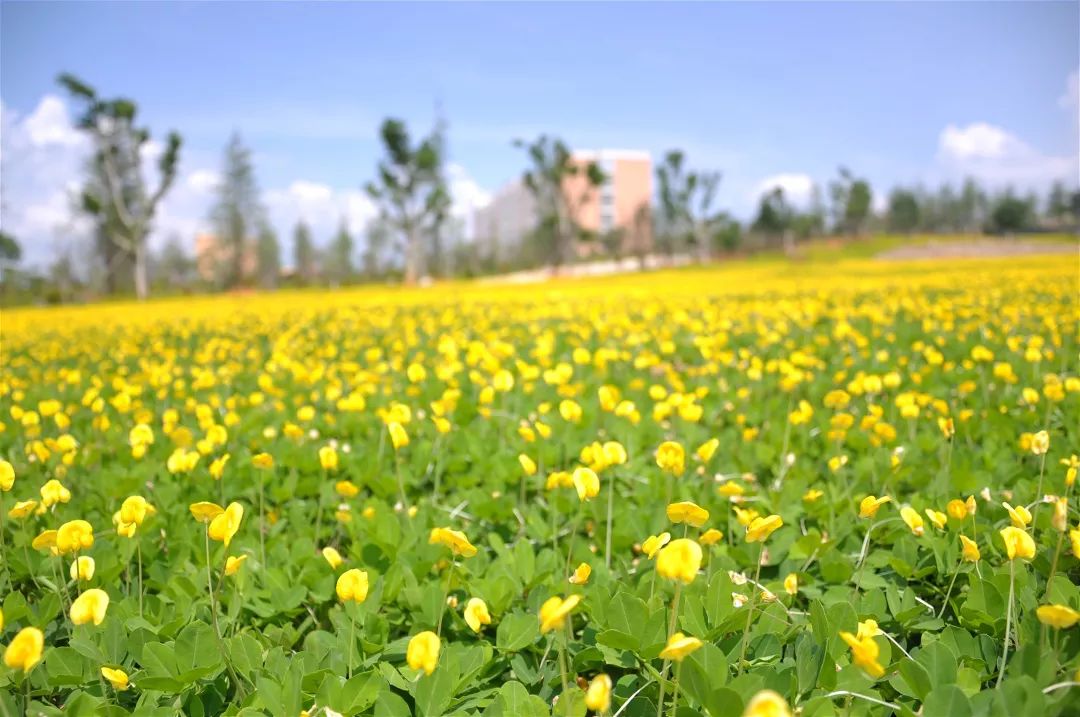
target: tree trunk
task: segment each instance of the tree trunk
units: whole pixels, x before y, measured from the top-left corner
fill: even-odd
[[[147,272],[145,238],[144,240],[135,242],[134,251],[134,283],[136,296],[140,301],[146,299],[149,293]]]
[[[405,273],[405,283],[410,286],[415,285],[419,278],[419,238],[414,227],[407,230]]]

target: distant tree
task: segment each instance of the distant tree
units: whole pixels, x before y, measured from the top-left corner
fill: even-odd
[[[271,289],[275,287],[281,272],[281,250],[277,235],[270,223],[264,219],[259,224],[258,234],[256,240],[256,258],[258,281],[263,288]]]
[[[158,162],[160,178],[157,188],[151,191],[143,177],[140,154],[150,138],[149,130],[136,126],[137,107],[133,101],[121,98],[110,100],[99,98],[95,90],[71,74],[61,74],[57,81],[76,99],[83,102],[86,108],[77,125],[91,136],[94,146],[94,180],[82,195],[82,209],[97,219],[108,240],[132,258],[134,288],[140,300],[148,295],[147,256],[147,240],[158,205],[175,180],[181,141],[180,134],[170,132]]]
[[[369,223],[366,232],[366,246],[362,256],[363,272],[369,280],[380,276],[383,270],[382,261],[384,252],[391,243],[392,237],[392,230],[385,219],[376,219]]]
[[[405,248],[405,283],[414,285],[424,271],[425,259],[424,243],[443,218],[447,200],[441,169],[443,158],[440,152],[442,139],[437,130],[414,146],[403,120],[388,118],[381,124],[380,133],[386,157],[378,163],[376,181],[367,183],[366,191],[379,204],[380,214],[388,228],[402,236]]]
[[[161,280],[174,289],[188,286],[192,280],[195,268],[195,262],[185,250],[179,236],[171,233],[162,249],[157,261],[157,273]]]
[[[22,259],[22,250],[21,246],[13,236],[6,232],[0,231],[0,263],[7,265],[16,264]]]
[[[531,242],[544,250],[550,265],[557,269],[571,260],[575,240],[587,238],[580,225],[579,214],[582,206],[606,179],[596,162],[575,162],[570,150],[562,140],[542,135],[530,144],[520,139],[514,142],[515,146],[526,150],[532,167],[523,174],[523,182],[534,198],[538,214],[538,223],[531,234]],[[582,181],[575,181],[579,176]]]
[[[829,188],[833,206],[835,231],[856,235],[861,234],[870,215],[873,197],[871,188],[867,180],[856,178],[846,167],[839,167],[839,178],[830,184]]]
[[[635,210],[632,220],[628,228],[627,237],[627,249],[637,259],[640,270],[644,270],[646,266],[646,258],[653,247],[654,232],[652,207],[648,201],[643,201]]]
[[[264,213],[260,200],[249,148],[245,147],[239,134],[234,132],[225,149],[221,184],[218,189],[218,197],[210,214],[217,240],[223,248],[227,263],[220,279],[225,286],[236,286],[243,283],[250,243]]]
[[[760,197],[758,212],[751,228],[773,241],[782,238],[787,231],[791,228],[794,212],[786,200],[783,189],[778,186]]]
[[[701,249],[708,246],[709,242],[712,207],[722,176],[720,172],[691,172],[685,165],[685,154],[678,150],[668,151],[656,172],[658,184],[659,207],[662,218],[663,231],[668,234],[664,245],[671,250],[680,245]]]
[[[715,252],[732,252],[737,250],[742,242],[742,228],[739,222],[725,213],[721,213],[711,222],[712,236],[712,244]]]
[[[889,197],[888,220],[888,225],[891,231],[910,234],[919,226],[920,216],[920,210],[917,198],[913,192],[898,188],[893,190]]]
[[[311,282],[316,276],[316,252],[309,228],[302,219],[296,226],[294,231],[293,260],[295,274],[302,283]]]
[[[339,228],[328,250],[326,272],[329,278],[337,283],[347,283],[352,279],[354,274],[353,261],[354,242],[348,230],[344,217],[340,223]]]
[[[1057,224],[1063,224],[1068,223],[1071,215],[1070,198],[1063,182],[1059,180],[1052,184],[1047,200],[1047,216]]]
[[[987,198],[985,193],[974,178],[968,177],[964,181],[958,202],[959,203],[958,220],[964,230],[970,233],[976,232],[983,223],[987,206]]]
[[[999,197],[995,203],[990,217],[991,229],[996,232],[1010,234],[1024,230],[1030,226],[1032,219],[1032,209],[1028,201],[1016,197],[1007,191],[1003,196]]]

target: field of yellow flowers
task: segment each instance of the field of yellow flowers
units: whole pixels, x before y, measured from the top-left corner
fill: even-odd
[[[204,298],[4,312],[0,337],[0,651],[0,712],[7,715],[325,715],[535,717],[548,715],[766,717],[849,715],[1080,715],[1080,507],[1073,487],[1080,462],[1079,283],[1075,257],[920,262],[757,263],[515,287],[473,284]]]

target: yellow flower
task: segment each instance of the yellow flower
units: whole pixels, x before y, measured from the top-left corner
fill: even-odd
[[[45,530],[33,539],[31,546],[36,550],[52,549],[56,553],[57,530]]]
[[[946,507],[946,511],[949,516],[957,520],[964,520],[968,514],[967,504],[964,500],[954,499],[949,501]]]
[[[586,691],[585,700],[586,708],[595,712],[600,713],[606,712],[610,707],[612,683],[611,678],[605,674],[600,674],[593,678],[590,682]]]
[[[681,444],[673,441],[664,441],[656,450],[655,457],[657,465],[664,471],[673,475],[678,476],[682,475],[685,469],[685,453]]]
[[[824,495],[823,491],[819,489],[808,489],[802,497],[802,500],[808,502],[815,502]]]
[[[582,501],[587,501],[597,496],[599,492],[600,486],[598,477],[592,469],[584,467],[578,467],[573,472],[572,477],[572,481],[579,498]]]
[[[573,574],[569,577],[569,582],[573,584],[583,585],[587,583],[591,575],[591,566],[587,563],[582,562],[578,565]]]
[[[1013,527],[1023,529],[1032,522],[1032,515],[1025,506],[1019,506],[1013,507],[1007,502],[1003,502],[1002,505],[1008,511]]]
[[[874,518],[881,506],[892,500],[890,496],[884,496],[880,498],[872,495],[868,495],[860,501],[859,518]]]
[[[343,563],[343,559],[339,552],[333,547],[328,546],[322,549],[321,554],[329,564],[334,571]]]
[[[454,530],[449,528],[433,528],[429,535],[429,544],[440,544],[449,548],[453,554],[462,556],[468,558],[476,555],[478,549],[471,544],[466,536],[463,532]]]
[[[12,669],[20,669],[25,673],[30,671],[42,658],[44,646],[44,635],[40,629],[33,627],[26,627],[19,631],[5,649],[4,658],[5,665]]]
[[[13,488],[15,477],[15,472],[11,463],[6,460],[0,460],[0,491],[7,492]]]
[[[208,470],[211,477],[215,480],[219,480],[222,478],[225,467],[231,457],[229,453],[226,453],[211,462]]]
[[[642,550],[650,560],[656,553],[670,541],[671,537],[669,532],[664,532],[658,535],[650,536],[645,540],[642,546]]]
[[[390,435],[392,444],[395,451],[399,450],[404,447],[409,445],[409,436],[402,424],[396,421],[392,421],[387,424],[387,428]]]
[[[774,514],[766,517],[760,517],[756,518],[748,525],[745,538],[748,543],[759,542],[765,541],[774,531],[783,526],[783,522],[780,516]]]
[[[948,516],[944,513],[928,508],[925,509],[925,513],[933,525],[940,530],[945,530]]]
[[[564,420],[573,423],[579,422],[582,416],[582,410],[579,404],[570,399],[566,399],[560,402],[558,409],[560,414]]]
[[[339,464],[339,457],[335,448],[329,445],[325,445],[320,448],[318,452],[319,461],[323,470],[328,471],[337,471]]]
[[[1044,455],[1048,450],[1050,443],[1049,434],[1045,429],[1034,434],[1031,441],[1031,452],[1035,455]]]
[[[1052,527],[1060,532],[1064,532],[1067,527],[1068,501],[1064,495],[1055,499],[1053,503],[1054,508],[1051,520]]]
[[[115,691],[124,691],[128,689],[130,685],[128,675],[121,669],[115,669],[102,666],[100,670],[101,675],[110,682]]]
[[[130,496],[123,501],[120,511],[120,521],[127,524],[134,524],[138,526],[142,524],[148,515],[152,515],[156,511],[145,499],[140,496]]]
[[[359,494],[360,488],[350,481],[345,480],[335,482],[335,492],[340,496],[344,498],[352,498]]]
[[[30,515],[38,505],[37,501],[31,500],[17,502],[8,512],[9,517],[16,519],[21,519]]]
[[[717,490],[719,494],[729,498],[731,498],[744,495],[746,492],[742,485],[735,481],[726,481],[720,485]]]
[[[708,462],[715,453],[719,445],[719,440],[716,438],[712,438],[699,446],[695,451],[695,454],[698,459],[703,462]]]
[[[79,556],[76,560],[72,562],[69,572],[72,580],[80,581],[88,581],[92,579],[95,572],[96,563],[92,557],[86,556]]]
[[[679,662],[703,645],[702,641],[695,637],[685,635],[680,632],[674,632],[668,640],[664,649],[660,652],[659,656],[664,659]]]
[[[922,518],[915,509],[909,506],[904,506],[900,512],[901,517],[908,526],[912,533],[917,536],[922,536],[925,530],[924,527],[925,524]]]
[[[208,523],[216,517],[224,512],[222,507],[212,502],[198,502],[190,505],[189,509],[194,518],[198,521],[204,523]]]
[[[1075,529],[1070,529],[1069,534],[1072,550],[1074,557],[1080,558],[1080,527]]]
[[[238,556],[230,556],[226,558],[225,573],[226,576],[232,576],[238,572],[248,557],[249,556],[245,554]]]
[[[274,458],[271,454],[264,452],[256,454],[252,458],[252,465],[257,468],[262,469],[270,469],[274,467]]]
[[[683,538],[672,541],[660,550],[656,560],[656,571],[662,577],[679,581],[685,584],[690,584],[696,578],[701,565],[703,554],[700,545],[692,540]]]
[[[368,595],[369,583],[367,572],[354,568],[343,572],[338,578],[336,584],[336,592],[339,599],[343,602],[353,601],[357,603],[363,603]]]
[[[232,502],[224,511],[213,518],[208,527],[208,534],[211,540],[223,542],[227,548],[238,530],[245,510],[239,502]]]
[[[518,456],[518,460],[524,472],[527,476],[532,476],[536,474],[537,470],[537,464],[527,455],[523,453]]]
[[[1036,610],[1038,620],[1045,625],[1058,629],[1070,628],[1080,620],[1080,612],[1064,605],[1057,604],[1041,605]]]
[[[1075,483],[1080,466],[1080,457],[1073,453],[1069,458],[1060,460],[1060,464],[1067,466],[1065,480],[1066,486],[1071,486]]]
[[[723,538],[723,532],[714,528],[710,528],[701,535],[699,539],[700,544],[708,546],[720,542]]]
[[[976,562],[980,560],[981,555],[977,543],[973,540],[963,535],[959,535],[962,546],[962,559],[969,562]]]
[[[539,616],[541,633],[544,634],[554,629],[561,629],[565,624],[566,618],[582,599],[580,595],[571,595],[564,599],[558,596],[553,596],[544,602],[540,609]]]
[[[56,479],[51,479],[41,487],[40,492],[43,504],[47,508],[59,503],[68,503],[72,497],[70,491],[66,488]]]
[[[464,617],[465,621],[475,634],[481,632],[483,626],[491,624],[492,620],[487,605],[482,599],[473,597],[469,600],[464,610]]]
[[[703,508],[692,502],[688,501],[669,504],[666,510],[666,513],[669,520],[676,524],[685,523],[693,527],[701,527],[709,518],[709,512]]]
[[[849,632],[841,631],[840,636],[848,645],[852,652],[852,662],[861,668],[870,676],[876,678],[882,677],[885,672],[884,668],[877,660],[880,650],[875,640],[870,636],[858,637]]]
[[[784,580],[784,590],[790,595],[795,595],[798,591],[798,577],[796,573],[789,573]]]
[[[423,670],[428,676],[434,671],[437,665],[441,646],[439,638],[434,632],[424,631],[412,637],[408,643],[406,656],[409,667],[418,670]]]
[[[1026,559],[1031,559],[1035,556],[1036,548],[1033,538],[1025,531],[1014,526],[1009,526],[999,531],[1004,543],[1009,561],[1019,558]]]
[[[742,509],[738,507],[733,507],[736,517],[737,522],[744,527],[748,527],[759,515],[757,511],[752,509]]]
[[[785,699],[780,694],[768,689],[757,692],[746,705],[741,717],[792,717],[791,709]]]
[[[80,594],[73,602],[69,612],[70,618],[75,625],[82,625],[92,621],[94,625],[100,625],[105,618],[109,602],[109,596],[105,591],[95,588],[91,588]]]
[[[68,554],[92,547],[94,540],[93,529],[90,523],[84,520],[74,520],[63,524],[57,531],[56,540],[56,547],[60,554]]]

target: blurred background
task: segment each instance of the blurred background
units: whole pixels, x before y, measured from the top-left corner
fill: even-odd
[[[283,3],[36,3],[0,2],[0,296],[6,305],[378,282],[418,284],[464,276],[526,282],[558,275],[603,274],[764,254],[799,259],[823,248],[906,257],[1063,251],[1075,258],[1080,206],[1078,155],[1080,4],[1062,3],[467,4]]]

